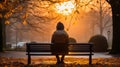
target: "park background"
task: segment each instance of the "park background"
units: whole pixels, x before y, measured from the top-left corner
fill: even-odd
[[[6,44],[11,44],[11,46],[19,46],[19,45],[21,41],[21,44],[28,42],[51,42],[51,37],[56,28],[56,24],[60,21],[64,23],[65,27],[65,29],[69,35],[69,37],[73,38],[78,42],[88,42],[92,36],[99,35],[97,34],[105,36],[108,42],[109,47],[107,48],[111,49],[112,41],[112,14],[110,5],[104,0],[70,0],[66,1],[62,0],[58,1],[58,4],[55,0],[55,3],[50,1],[41,1],[37,0],[33,1],[31,0],[27,1],[27,0],[22,2],[16,5],[17,1],[9,0],[11,1],[7,4],[12,6],[7,7],[11,10],[5,14],[5,26]],[[13,3],[12,5],[11,4],[12,3]],[[5,6],[4,8],[6,8]]]
[[[112,16],[118,16],[119,17],[119,14],[112,15],[112,9],[113,7],[119,7],[119,6],[114,6],[112,5],[112,8],[111,7],[110,5],[116,3],[118,5],[119,4],[119,0],[113,1],[113,0],[107,0],[107,1],[104,0],[2,0],[0,1],[0,20],[5,23],[2,23],[3,26],[4,27],[0,26],[0,29],[2,27],[3,31],[2,32],[5,37],[2,38],[5,39],[5,42],[7,44],[3,45],[2,49],[4,47],[4,50],[11,50],[12,49],[14,50],[12,53],[17,50],[16,49],[11,48],[13,45],[15,48],[18,48],[19,46],[18,44],[20,42],[26,43],[26,42],[50,42],[53,31],[55,31],[55,27],[57,23],[58,22],[60,21],[63,22],[65,26],[65,30],[67,31],[70,37],[74,38],[77,42],[88,42],[89,40],[92,36],[98,35],[98,34],[103,36],[106,37],[108,43],[108,49],[111,49],[112,48],[113,23],[115,24],[115,21],[113,22]],[[18,66],[19,64],[24,66],[26,64],[26,58],[16,58],[13,56],[14,54],[5,51],[4,54],[3,53],[0,53],[1,56],[4,55],[4,54],[7,55],[9,57],[3,56],[3,57],[0,57],[1,59],[1,62],[0,65],[9,66],[9,65]],[[106,58],[103,58],[108,56],[105,56],[101,58],[100,57],[96,59],[97,61],[94,61],[94,63],[95,65],[92,65],[95,66],[96,65],[97,67],[102,66],[102,67],[105,66],[105,67],[119,67],[119,56],[114,56],[106,59]],[[75,67],[78,66],[82,66],[82,61],[84,61],[83,64],[88,62],[85,61],[86,60],[86,58],[83,58],[83,60],[80,61],[77,61],[70,66]],[[54,59],[43,59],[43,61],[47,60],[47,61],[55,60],[55,58]],[[116,13],[118,11],[118,13],[119,13],[119,8],[116,10]],[[44,64],[43,64],[43,67],[48,67],[50,65],[44,66]],[[91,65],[87,65],[88,67],[91,67]],[[119,49],[117,49],[117,51],[119,53]],[[9,56],[7,54],[12,55],[12,56]],[[115,39],[116,41],[120,39]],[[37,59],[35,62],[40,59]],[[68,61],[70,61],[70,57]],[[114,49],[117,48],[116,46]],[[22,47],[25,48],[25,46]],[[75,58],[72,58],[76,60]],[[34,66],[34,63],[33,63],[33,66]],[[52,65],[54,67],[54,64]],[[71,64],[68,64],[68,66]],[[19,55],[20,53],[17,54]],[[119,30],[120,28],[118,28]],[[7,53],[7,54],[5,54],[5,53]],[[79,58],[80,60],[81,58]],[[93,58],[93,60],[95,59]],[[8,62],[7,60],[9,60]],[[25,54],[24,52],[23,53]],[[109,54],[109,53],[106,53]],[[20,55],[21,56],[22,54]],[[100,55],[97,55],[100,56]],[[39,65],[42,66],[42,65]],[[73,61],[73,60],[71,62]]]

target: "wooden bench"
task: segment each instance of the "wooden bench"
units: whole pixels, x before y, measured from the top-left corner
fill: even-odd
[[[31,56],[48,56],[52,55],[51,52],[50,45],[52,45],[52,43],[26,43],[26,55],[28,55],[28,64],[31,64]],[[67,56],[89,56],[89,64],[92,64],[92,54],[93,56],[92,45],[94,44],[88,43],[72,43],[74,44],[69,44],[69,54],[68,52]]]

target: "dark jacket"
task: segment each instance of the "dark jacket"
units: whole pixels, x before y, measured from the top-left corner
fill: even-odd
[[[51,41],[53,44],[52,46],[51,44],[52,54],[67,54],[68,52],[68,47],[69,37],[66,31],[64,31],[64,26],[58,24],[57,26],[57,30],[53,33]],[[63,27],[63,28],[62,29],[62,27]]]

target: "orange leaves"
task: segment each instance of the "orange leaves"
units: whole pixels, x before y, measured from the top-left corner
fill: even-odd
[[[26,19],[28,15],[28,13],[27,13],[22,16],[20,16],[24,19]]]
[[[5,21],[6,26],[7,25],[11,23],[7,20],[8,21]]]
[[[3,6],[0,2],[0,10]]]
[[[2,18],[2,14],[0,14],[0,18]]]
[[[120,67],[120,63],[118,62],[120,62],[120,58],[93,58],[93,64],[91,65],[88,64],[88,60],[90,59],[86,58],[79,58],[71,57],[67,57],[66,56],[65,61],[64,67]],[[2,64],[2,67],[27,67],[27,58],[14,58],[0,57],[1,61],[0,59],[0,67]],[[36,58],[32,58],[32,64],[28,65],[31,67],[52,67],[50,66],[55,67],[62,67],[55,64],[56,62],[56,61],[55,57],[46,57],[48,58],[44,57],[40,57]]]
[[[24,25],[28,24],[27,23],[25,19],[22,23]]]

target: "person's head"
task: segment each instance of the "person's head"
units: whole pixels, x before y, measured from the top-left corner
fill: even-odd
[[[59,22],[58,21],[56,28],[58,30],[64,30],[64,26],[63,23]]]

